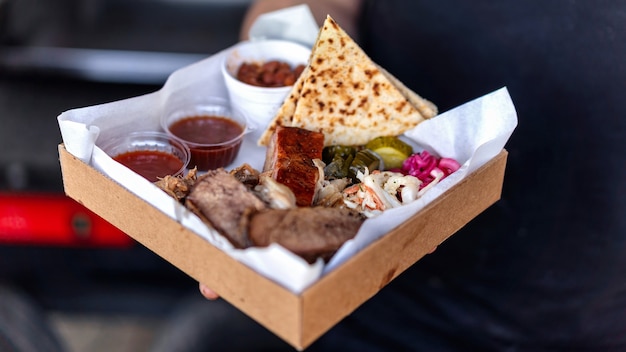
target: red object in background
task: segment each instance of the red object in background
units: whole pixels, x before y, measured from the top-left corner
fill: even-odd
[[[101,247],[131,247],[135,242],[129,236],[77,202],[62,194],[30,193],[0,193],[0,245],[5,244],[17,245]]]

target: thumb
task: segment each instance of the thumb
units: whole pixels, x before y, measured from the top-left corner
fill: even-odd
[[[205,285],[201,283],[199,283],[199,289],[201,293],[206,299],[211,300],[215,300],[219,298],[219,295],[214,291]]]

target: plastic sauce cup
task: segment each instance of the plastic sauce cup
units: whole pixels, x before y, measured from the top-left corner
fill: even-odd
[[[186,169],[190,160],[190,152],[189,148],[179,141],[162,132],[145,131],[143,132],[133,132],[128,134],[115,137],[105,141],[101,146],[102,150],[114,159],[148,180],[152,182],[169,175],[174,176],[182,175]]]
[[[162,117],[161,124],[166,133],[180,140],[190,149],[191,157],[188,168],[197,167],[198,171],[205,171],[225,167],[233,162],[239,152],[244,135],[252,130],[248,126],[247,119],[241,112],[231,108],[227,100],[215,97],[200,102],[169,109]]]

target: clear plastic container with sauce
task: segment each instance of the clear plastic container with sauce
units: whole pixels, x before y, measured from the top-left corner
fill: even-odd
[[[134,132],[112,138],[103,142],[100,146],[104,152],[120,163],[152,182],[155,182],[168,175],[176,176],[184,174],[190,160],[190,151],[188,147],[181,142],[162,132],[150,131],[143,132]]]
[[[227,99],[214,97],[204,99],[200,102],[185,104],[168,108],[162,117],[161,124],[166,133],[180,140],[190,148],[191,158],[188,168],[197,167],[198,171],[205,171],[227,166],[232,163],[237,156],[244,136],[249,130],[246,117],[240,112],[231,108]]]

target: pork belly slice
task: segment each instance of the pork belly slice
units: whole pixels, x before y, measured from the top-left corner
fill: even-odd
[[[354,237],[364,221],[364,217],[356,211],[346,208],[304,207],[286,209],[267,209],[251,215],[248,230],[248,234],[253,246],[265,247],[272,243],[277,243],[303,258],[309,263],[313,263],[320,257],[326,261],[348,240]]]
[[[288,187],[294,193],[297,207],[312,206],[320,175],[319,168],[313,163],[313,159],[321,159],[325,136],[321,133],[295,127],[277,126],[268,147],[263,171],[269,173],[272,178]]]
[[[266,204],[249,191],[247,187],[234,176],[223,169],[209,170],[205,175],[199,177],[187,198],[186,205],[225,237],[237,248],[246,248],[250,246],[246,233],[248,214],[264,209]]]

